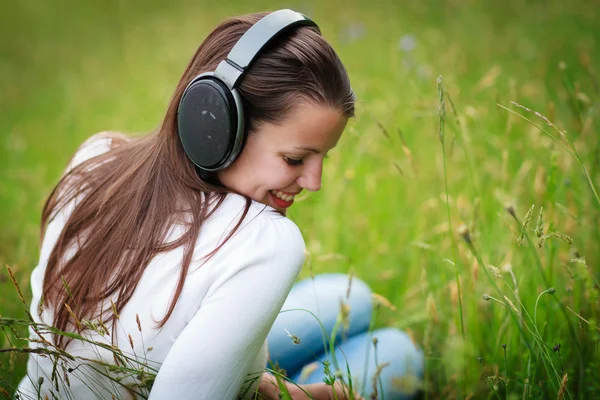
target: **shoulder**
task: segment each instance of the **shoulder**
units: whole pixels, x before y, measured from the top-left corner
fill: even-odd
[[[69,170],[82,163],[92,158],[109,151],[113,146],[113,142],[116,140],[122,141],[128,139],[125,135],[115,132],[105,131],[93,135],[84,141],[78,148],[72,157],[67,168]]]
[[[242,219],[247,202],[244,197],[236,194],[228,194],[225,199],[208,222],[206,228],[218,227],[223,230],[221,243],[223,248],[218,252],[231,253],[248,258],[277,259],[281,262],[290,263],[300,268],[303,264],[305,253],[305,244],[299,228],[294,222],[277,212],[273,208],[251,200],[246,216]]]

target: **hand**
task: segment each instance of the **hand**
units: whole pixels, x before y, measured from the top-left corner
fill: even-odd
[[[332,400],[336,399],[333,393],[334,390],[338,400],[365,400],[360,394],[354,393],[352,397],[350,397],[349,388],[341,383],[340,381],[336,381],[332,387],[323,383],[309,384],[296,386],[291,384],[288,385],[288,390],[293,400],[307,400],[312,398],[316,400]]]
[[[290,396],[294,400],[306,400],[310,399],[321,400],[331,400],[335,399],[333,392],[334,389],[338,400],[366,400],[356,392],[353,398],[349,398],[349,390],[341,382],[336,381],[333,387],[329,386],[324,383],[309,384],[303,385],[297,385],[287,382],[285,384]],[[259,392],[266,398],[272,400],[278,400],[280,391],[275,377],[269,373],[264,373],[258,388]]]

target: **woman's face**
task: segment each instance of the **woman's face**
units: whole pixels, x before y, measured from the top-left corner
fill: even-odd
[[[247,196],[258,202],[268,205],[284,213],[293,203],[293,198],[303,190],[316,191],[320,189],[323,161],[328,151],[336,145],[347,123],[347,119],[340,110],[303,103],[291,111],[285,120],[278,124],[268,123],[261,124],[254,133],[248,136],[244,149],[236,160],[229,167],[217,173],[221,183],[234,191]]]

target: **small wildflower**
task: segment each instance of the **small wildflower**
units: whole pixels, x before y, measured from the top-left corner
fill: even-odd
[[[373,345],[376,346],[377,346],[378,342],[378,338],[377,337],[373,337],[372,340]]]
[[[556,291],[555,288],[552,287],[548,289],[547,292],[548,293],[552,295],[555,294]]]
[[[492,298],[489,295],[489,294],[484,293],[482,297],[484,299],[482,300],[488,301]]]
[[[399,41],[398,46],[401,50],[405,52],[409,52],[413,51],[416,47],[417,46],[417,42],[415,36],[411,34],[406,34],[401,37]]]
[[[288,330],[284,328],[287,334],[287,336],[291,338],[294,345],[299,345],[301,342],[299,338],[295,335],[291,334]]]
[[[44,378],[40,376],[38,380],[38,386],[42,387],[40,386],[42,386],[44,382]]]
[[[326,359],[323,363],[324,370],[323,373],[324,377],[323,378],[323,382],[327,385],[332,387],[335,382],[335,378],[330,369],[330,362]]]

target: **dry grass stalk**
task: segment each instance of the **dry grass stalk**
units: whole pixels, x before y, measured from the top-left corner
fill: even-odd
[[[370,396],[371,400],[375,400],[379,399],[378,385],[378,381],[382,371],[385,367],[389,366],[391,364],[388,362],[376,366],[378,367],[377,368],[372,378],[372,384],[373,392]]]
[[[391,311],[395,311],[397,310],[395,306],[388,299],[381,295],[376,293],[372,293],[371,295],[375,306],[383,306],[391,310]]]
[[[562,400],[564,397],[566,390],[566,386],[568,379],[568,373],[565,373],[561,381],[561,382],[557,397],[557,400]]]

